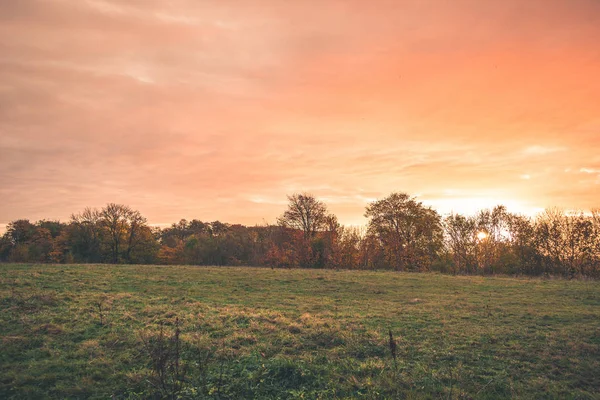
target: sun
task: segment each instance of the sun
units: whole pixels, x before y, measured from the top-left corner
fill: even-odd
[[[483,240],[487,238],[488,236],[489,235],[485,232],[481,231],[477,233],[477,237],[479,240]]]

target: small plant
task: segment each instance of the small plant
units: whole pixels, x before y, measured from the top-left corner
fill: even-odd
[[[223,384],[223,380],[225,367],[226,353],[226,348],[225,341],[223,338],[222,344],[222,348],[221,361],[219,367],[219,375],[216,395],[217,393],[217,398],[221,399],[221,391]]]
[[[390,328],[389,330],[389,347],[392,357],[394,361],[394,367],[396,371],[397,369],[397,345],[392,332]]]
[[[453,398],[454,381],[455,381],[454,371],[453,368],[449,368],[450,387],[448,398],[450,400],[454,399]]]
[[[210,348],[204,343],[199,339],[196,344],[197,353],[193,364],[197,373],[198,389],[202,390],[206,388],[208,384],[208,378],[209,372],[208,367],[212,356],[212,352]]]
[[[99,325],[102,326],[109,326],[110,324],[109,318],[107,318],[112,305],[112,299],[106,292],[95,297],[90,308],[90,312],[93,316],[97,316]]]
[[[94,303],[98,311],[99,321],[101,326],[105,325],[104,324],[104,317],[103,300],[100,300]]]
[[[492,302],[491,295],[489,295],[487,301],[485,305],[485,309],[488,318],[492,316],[492,314],[490,306],[491,300]]]
[[[149,334],[140,334],[144,349],[150,359],[150,366],[152,371],[152,375],[149,381],[153,386],[160,397],[165,398],[175,399],[184,386],[187,369],[186,364],[182,363],[181,354],[180,321],[176,317],[174,334],[170,337],[165,333],[163,324],[161,322],[158,334],[153,335]]]
[[[9,283],[11,294],[11,298],[13,301],[18,300],[20,300],[20,293],[17,292],[17,280],[15,279],[11,279],[10,278]]]

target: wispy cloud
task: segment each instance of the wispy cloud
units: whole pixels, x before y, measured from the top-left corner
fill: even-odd
[[[591,16],[600,14],[600,3],[581,0],[570,2],[533,2],[530,7],[536,22],[522,12],[522,1],[438,3],[429,8],[417,2],[376,1],[367,5],[359,1],[287,2],[272,0],[217,2],[191,1],[23,0],[3,2],[0,22],[0,224],[18,218],[63,218],[86,206],[101,206],[109,201],[127,203],[143,212],[153,222],[175,221],[180,218],[218,219],[246,223],[272,222],[284,207],[287,193],[309,190],[328,202],[341,221],[361,221],[366,203],[395,191],[407,191],[443,209],[506,202],[525,209],[555,205],[582,209],[597,205],[598,185],[589,185],[597,169],[600,81],[595,78],[600,67],[600,27]]]
[[[113,14],[119,15],[130,14],[127,8],[114,3],[108,1],[98,0],[85,0],[84,3],[93,9],[102,13]]]
[[[557,146],[553,146],[533,145],[535,146],[530,146],[524,149],[524,153],[530,155],[547,155],[559,152],[563,152],[567,150],[567,148],[565,147]]]

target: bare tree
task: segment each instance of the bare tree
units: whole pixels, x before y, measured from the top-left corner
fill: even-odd
[[[477,245],[478,255],[478,263],[485,273],[496,273],[495,267],[499,267],[503,252],[506,253],[509,240],[509,215],[505,206],[499,205],[492,209],[482,210],[476,215],[477,227],[477,234],[482,235],[478,241]]]
[[[125,252],[125,257],[127,262],[131,262],[131,253],[134,248],[137,247],[140,242],[142,230],[146,227],[146,218],[143,217],[139,211],[135,210],[130,210],[128,217],[129,221],[129,230],[127,244],[127,248]]]
[[[456,214],[451,214],[445,218],[443,222],[445,233],[445,242],[446,248],[452,259],[453,263],[454,272],[462,272],[471,273],[476,271],[477,267],[477,254],[476,250],[477,244],[477,222],[475,218]]]
[[[548,209],[536,219],[536,237],[539,251],[542,257],[546,273],[557,273],[571,277],[582,274],[593,274],[595,261],[594,252],[598,241],[595,234],[598,230],[594,220],[598,215],[587,216],[581,212],[568,214],[559,209]]]
[[[128,262],[131,258],[131,252],[138,242],[141,231],[146,224],[146,220],[138,211],[134,210],[127,206],[118,204],[110,203],[100,211],[101,221],[102,226],[107,230],[110,244],[112,262],[117,263],[122,253],[122,246],[126,244],[126,248],[123,253]]]
[[[304,193],[302,194],[294,194],[288,197],[289,203],[288,208],[283,215],[278,218],[278,223],[282,226],[289,228],[301,230],[305,239],[313,238],[317,232],[327,228],[328,224],[335,224],[328,213],[326,205],[322,202],[318,200],[311,194]]]
[[[99,210],[86,207],[82,213],[71,215],[71,245],[77,253],[82,255],[85,262],[101,262],[101,214]]]

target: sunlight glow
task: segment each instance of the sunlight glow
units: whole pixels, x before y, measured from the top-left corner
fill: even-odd
[[[318,3],[309,1],[144,1],[92,0],[0,1],[0,106],[0,226],[21,218],[68,221],[72,212],[113,202],[138,209],[152,224],[186,218],[250,225],[272,223],[285,211],[287,195],[306,192],[325,202],[342,224],[366,224],[365,206],[394,192],[403,192],[434,208],[443,218],[454,212],[468,217],[504,204],[509,212],[533,217],[548,207],[588,210],[597,206],[600,189],[600,78],[599,25],[600,1],[431,1],[428,8],[415,1],[327,1]],[[490,230],[489,242],[499,234]]]
[[[441,214],[457,213],[465,215],[476,215],[480,210],[491,209],[498,205],[502,205],[506,206],[509,212],[530,216],[534,216],[543,211],[543,207],[535,207],[525,202],[510,198],[507,196],[502,197],[498,196],[453,196],[423,199],[423,203],[434,208]]]
[[[488,236],[489,235],[485,232],[481,231],[477,233],[477,236],[478,240],[485,240]]]

